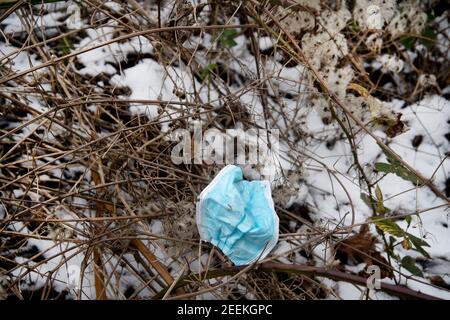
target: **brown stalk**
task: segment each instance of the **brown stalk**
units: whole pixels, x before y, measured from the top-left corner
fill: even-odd
[[[106,292],[104,276],[103,266],[100,249],[98,248],[93,248],[94,261],[94,274],[95,284],[96,296],[98,300],[107,300]],[[105,209],[105,204],[100,201],[96,201],[96,217],[101,218]],[[102,184],[100,176],[96,170],[92,170],[92,178],[95,184],[98,185]],[[97,190],[98,195],[99,190]]]
[[[174,287],[179,288],[196,281],[200,279],[208,279],[221,277],[225,276],[234,275],[246,269],[250,272],[258,272],[269,273],[276,272],[291,273],[303,275],[310,277],[324,277],[338,281],[342,281],[362,286],[367,286],[367,278],[329,268],[303,265],[276,263],[268,262],[253,266],[239,266],[227,267],[220,269],[215,269],[200,273],[187,276],[180,279]],[[441,300],[441,299],[430,295],[412,290],[407,287],[399,285],[394,285],[381,282],[381,291],[385,292],[392,295],[407,299],[422,300]],[[161,299],[169,288],[167,287],[157,294],[153,299]]]

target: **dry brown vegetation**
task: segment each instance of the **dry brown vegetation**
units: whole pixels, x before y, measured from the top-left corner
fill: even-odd
[[[273,191],[281,222],[280,239],[291,242],[292,249],[281,257],[273,254],[259,266],[234,267],[220,251],[199,239],[194,220],[196,197],[221,167],[214,165],[175,165],[170,158],[174,142],[169,140],[161,124],[168,124],[170,129],[188,128],[193,119],[205,119],[204,128],[233,129],[238,121],[246,128],[259,127],[249,108],[239,97],[247,91],[258,91],[266,126],[281,129],[281,139],[289,145],[294,141],[305,147],[302,151],[296,147],[289,155],[292,166],[289,177],[303,172],[302,161],[314,161],[316,167],[338,177],[340,173],[326,166],[307,149],[311,142],[325,140],[323,133],[312,136],[304,132],[294,112],[306,113],[300,109],[313,92],[330,100],[332,115],[323,122],[340,124],[323,130],[331,130],[336,139],[347,140],[352,147],[356,178],[374,198],[376,185],[357,161],[355,135],[362,132],[373,136],[381,146],[390,150],[367,123],[353,114],[339,96],[331,91],[322,76],[301,48],[302,33],[292,34],[282,22],[291,1],[210,1],[207,18],[201,18],[207,4],[194,7],[181,1],[129,1],[117,11],[102,1],[88,0],[81,5],[81,17],[85,23],[80,29],[69,30],[64,24],[53,29],[37,19],[55,9],[50,6],[31,5],[22,1],[0,12],[0,23],[12,13],[16,14],[24,30],[16,33],[1,32],[0,37],[19,50],[0,56],[0,204],[5,210],[0,223],[0,292],[10,299],[98,298],[104,299],[193,298],[199,296],[226,299],[309,299],[340,298],[321,281],[326,278],[363,285],[367,273],[351,274],[343,267],[343,262],[375,264],[381,266],[385,277],[401,272],[379,249],[387,241],[382,229],[374,236],[363,223],[328,225],[311,218],[313,209],[304,203],[285,208],[283,200],[293,190],[286,184]],[[108,63],[119,73],[149,57],[168,69],[181,66],[190,71],[190,79],[201,86],[187,89],[173,79],[175,98],[170,101],[162,99],[148,100],[130,98],[130,89],[111,82],[111,74],[100,72],[94,76],[78,72],[84,67],[78,55],[117,43],[122,44],[138,36],[147,39],[153,46],[152,52],[129,52]],[[443,60],[439,66],[424,55],[414,77],[404,80],[405,88],[386,90],[382,85],[390,80],[383,74],[364,71],[363,62],[381,53],[364,46],[364,39],[369,35],[350,26],[343,30],[349,40],[350,52],[339,63],[349,63],[357,73],[353,81],[379,99],[400,98],[411,103],[431,92],[439,93],[448,83],[448,61]],[[234,59],[233,45],[205,47],[185,44],[191,35],[209,34],[213,38],[228,29],[239,32],[222,41],[230,41],[242,34],[246,36],[246,47],[251,53],[256,72],[243,64],[241,74],[228,66]],[[292,92],[276,84],[283,80],[280,75],[264,68],[265,62],[276,56],[287,66],[305,65],[304,77],[291,86],[301,86],[303,92]],[[80,260],[81,276],[93,280],[79,290],[61,290],[61,272],[70,273],[70,259],[75,257]],[[92,47],[76,47],[87,35],[87,29],[98,29],[112,24],[110,40],[102,39]],[[449,204],[445,191],[393,153],[396,158],[426,187]],[[318,266],[312,261],[313,249],[320,243],[337,257],[333,265]],[[153,119],[130,112],[130,107],[137,104],[159,107],[159,116]],[[387,293],[402,297],[431,298],[400,286],[382,287]],[[417,87],[417,76],[436,68],[436,86]],[[21,53],[25,62],[32,61],[33,67],[18,70],[9,62]],[[279,40],[271,49],[259,50],[259,39],[266,36]],[[382,52],[401,52],[399,42],[386,40]],[[292,111],[284,105],[283,98],[293,96],[299,109]],[[404,130],[400,121],[386,126],[394,136]],[[192,270],[192,263],[205,253],[207,258],[196,270]],[[31,239],[43,241],[46,251],[29,244]],[[205,73],[205,62],[209,57],[218,61]],[[205,88],[218,93],[211,100],[205,99]],[[158,6],[171,7],[162,17],[157,15]],[[290,223],[303,227],[304,234],[291,229]],[[58,19],[67,19],[66,7],[55,8],[63,13]],[[304,257],[306,264],[295,264],[295,255]],[[306,7],[292,7],[296,10],[313,10]]]

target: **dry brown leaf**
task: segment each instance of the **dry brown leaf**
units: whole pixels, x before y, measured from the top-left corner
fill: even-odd
[[[382,277],[387,277],[392,278],[393,274],[388,262],[376,249],[377,239],[371,234],[367,225],[363,225],[358,233],[342,241],[334,247],[337,258],[341,260],[342,263],[353,264],[365,263],[368,265],[376,265],[380,267]]]

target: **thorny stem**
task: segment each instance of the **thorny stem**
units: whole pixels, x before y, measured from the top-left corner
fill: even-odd
[[[319,277],[326,277],[335,280],[351,283],[362,286],[367,286],[367,278],[328,268],[293,264],[288,264],[267,262],[257,265],[249,269],[249,272],[278,273],[287,273],[298,274],[310,277],[318,276]],[[234,275],[250,266],[236,266],[217,269],[202,272],[197,274],[193,274],[180,278],[172,288],[175,289],[203,280],[232,275]],[[440,300],[439,298],[412,290],[404,286],[398,285],[394,285],[380,282],[381,291],[403,298],[411,299],[430,300]],[[169,285],[153,297],[153,299],[161,299],[169,288]]]

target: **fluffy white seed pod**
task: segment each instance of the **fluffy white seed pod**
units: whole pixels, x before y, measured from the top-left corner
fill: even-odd
[[[379,6],[375,5],[370,5],[366,10],[365,25],[366,25],[368,29],[380,29],[384,26],[384,21],[383,17],[381,13],[381,9]]]
[[[383,54],[385,55],[380,56],[379,59],[378,59],[382,66],[382,71],[385,72],[392,72],[397,73],[402,71],[404,66],[404,61],[399,58],[395,55]]]

